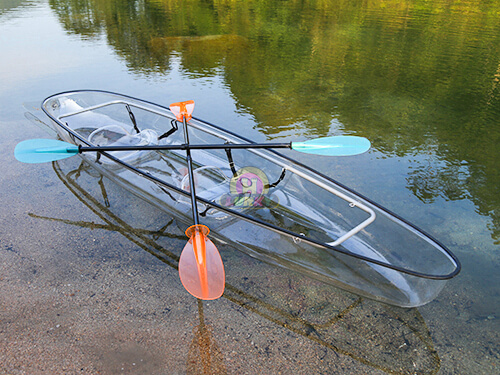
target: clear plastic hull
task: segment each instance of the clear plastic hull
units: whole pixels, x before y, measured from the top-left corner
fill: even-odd
[[[209,227],[214,238],[233,245],[240,250],[262,260],[298,271],[358,294],[397,306],[414,307],[427,303],[437,296],[447,280],[459,272],[460,264],[453,254],[441,244],[406,221],[331,179],[274,151],[261,149],[205,150],[192,150],[196,191],[201,222]],[[63,140],[84,145],[182,145],[184,141],[182,127],[176,128],[175,117],[167,108],[121,95],[98,91],[76,91],[54,95],[44,101],[43,108]],[[185,150],[167,150],[116,151],[105,153],[82,153],[82,157],[106,175],[136,194],[172,213],[190,225],[191,212],[185,155]],[[209,123],[193,118],[189,123],[190,144],[252,143],[252,142]]]

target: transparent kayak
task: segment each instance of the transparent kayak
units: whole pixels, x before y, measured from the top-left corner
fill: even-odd
[[[261,260],[294,270],[363,296],[397,306],[414,307],[428,303],[438,295],[446,281],[460,272],[460,262],[448,249],[421,230],[375,203],[316,171],[270,149],[192,149],[195,185],[200,221],[211,229],[211,237]],[[51,119],[57,132],[64,141],[86,146],[110,146],[183,145],[184,141],[182,126],[177,126],[174,115],[168,108],[130,97],[104,91],[74,91],[53,95],[42,102],[42,109]],[[81,153],[81,157],[109,178],[150,202],[175,215],[190,226],[192,218],[189,181],[185,150],[135,150]],[[190,144],[249,144],[253,142],[210,123],[194,118],[188,123]]]

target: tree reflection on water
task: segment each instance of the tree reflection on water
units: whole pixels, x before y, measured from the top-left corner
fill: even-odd
[[[491,233],[496,242],[500,240],[500,176],[498,171],[500,128],[500,4],[496,2],[468,1],[387,1],[353,2],[342,0],[323,2],[312,0],[271,2],[259,0],[239,1],[158,0],[152,1],[80,0],[50,0],[50,5],[67,31],[88,40],[104,38],[125,61],[133,73],[149,77],[160,76],[169,72],[173,59],[180,59],[182,73],[196,77],[221,76],[232,93],[238,107],[255,118],[258,129],[270,139],[292,133],[322,137],[334,131],[360,134],[370,139],[375,149],[388,156],[409,158],[417,156],[425,157],[413,167],[408,178],[408,188],[425,203],[440,197],[448,200],[471,199],[481,214],[492,218]]]

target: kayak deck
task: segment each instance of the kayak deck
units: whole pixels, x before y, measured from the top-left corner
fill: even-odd
[[[445,281],[459,273],[460,264],[453,254],[441,244],[410,224],[374,203],[321,174],[274,151],[261,149],[201,149],[191,151],[199,213],[203,223],[211,228],[214,237],[262,260],[299,271],[364,296],[399,306],[410,307],[424,304],[432,300],[444,286]],[[182,128],[176,126],[175,117],[167,108],[129,97],[101,91],[77,91],[54,95],[43,102],[42,108],[51,119],[62,139],[80,145],[96,146],[115,145],[182,145],[184,141]],[[191,212],[185,150],[141,150],[85,153],[82,157],[116,182],[190,223]],[[253,142],[208,123],[194,118],[189,122],[190,144],[249,144]]]

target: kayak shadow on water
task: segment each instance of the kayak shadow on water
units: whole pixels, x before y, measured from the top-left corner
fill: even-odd
[[[329,351],[347,356],[363,364],[391,374],[436,374],[440,368],[440,358],[434,347],[429,331],[424,320],[416,308],[408,309],[395,307],[365,299],[295,272],[266,264],[228,246],[217,244],[222,249],[226,266],[226,288],[222,297],[235,304],[240,311],[246,310],[268,320],[276,325],[310,341],[327,355]],[[102,220],[105,224],[45,217],[30,213],[33,218],[52,220],[82,227],[98,228],[119,233],[172,268],[177,269],[181,249],[172,249],[172,245],[161,242],[176,239],[184,241],[185,237],[173,218],[161,228],[156,230],[146,229],[143,216],[138,214],[137,207],[148,208],[141,211],[153,211],[151,204],[122,189],[84,162],[75,165],[74,161],[53,162],[53,168],[60,180],[77,198]],[[211,326],[204,321],[203,302],[198,300],[198,313],[199,323],[194,329],[187,360],[187,374],[227,374],[223,353],[215,340],[217,336]],[[230,271],[241,269],[244,264],[245,273]],[[123,194],[129,204],[123,205]],[[136,199],[140,204],[131,204]]]

